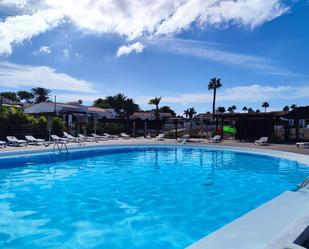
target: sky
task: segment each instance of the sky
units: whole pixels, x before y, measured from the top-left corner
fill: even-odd
[[[211,111],[212,93],[207,87],[209,80],[214,77],[220,77],[223,85],[218,91],[217,106],[227,107],[235,104],[240,112],[243,106],[262,110],[262,102],[268,101],[270,105],[269,110],[280,110],[286,105],[309,105],[309,74],[308,70],[309,46],[309,1],[303,0],[123,0],[0,0],[0,92],[7,91],[29,90],[39,86],[51,89],[58,101],[67,102],[82,99],[85,104],[92,104],[96,98],[122,93],[136,101],[144,109],[149,109],[148,100],[153,97],[162,97],[161,105],[171,106],[180,115],[185,109],[193,107],[199,112]]]

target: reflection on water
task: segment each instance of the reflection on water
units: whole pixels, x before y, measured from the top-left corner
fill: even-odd
[[[59,156],[52,155],[20,157],[16,159],[1,159],[0,182],[0,248],[36,249],[41,248],[111,248],[116,249],[128,248],[167,249],[184,247],[285,191],[292,189],[309,174],[309,168],[292,161],[264,156],[257,156],[249,154],[193,148],[177,147],[179,148],[158,148],[118,149],[76,152]]]

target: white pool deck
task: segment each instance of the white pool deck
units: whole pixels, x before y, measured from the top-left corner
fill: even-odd
[[[244,215],[191,245],[186,249],[304,249],[304,247],[295,244],[294,241],[309,225],[309,185],[296,192],[288,191]],[[185,145],[175,142],[175,140],[166,140],[162,142],[140,138],[141,139],[117,140],[103,141],[99,143],[88,143],[84,146],[73,144],[69,146],[69,150],[92,149],[105,147],[150,146],[179,146],[190,147],[194,146],[227,150],[240,151],[248,153],[267,155],[293,160],[309,166],[309,149],[304,149],[300,150],[291,145],[287,146],[285,145],[261,147],[246,143],[225,143],[218,145],[199,143],[189,143]],[[0,157],[23,155],[27,155],[35,153],[44,153],[53,151],[53,147],[35,146],[29,146],[26,148],[19,147],[15,148],[8,148],[0,150]]]

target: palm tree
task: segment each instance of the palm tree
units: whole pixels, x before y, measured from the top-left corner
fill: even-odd
[[[227,111],[226,110],[225,107],[218,107],[218,111],[219,113],[223,113]]]
[[[262,107],[265,108],[265,113],[267,109],[269,106],[270,106],[268,102],[263,102]]]
[[[221,80],[220,78],[212,78],[208,84],[208,90],[213,90],[213,103],[212,108],[213,114],[213,118],[214,120],[215,110],[216,94],[217,89],[221,87],[222,87]]]
[[[232,113],[238,108],[234,105],[232,107],[231,105],[228,109],[229,112]]]
[[[284,106],[283,111],[289,111],[290,107],[289,109],[289,106],[285,105],[287,106]]]
[[[0,96],[4,97],[14,102],[19,102],[20,99],[19,99],[18,95],[14,92],[2,92],[1,94],[0,92]]]
[[[129,120],[130,116],[134,114],[133,113],[139,110],[139,108],[138,104],[135,103],[133,99],[130,98],[125,100],[123,109],[125,113],[127,120]]]
[[[18,91],[17,94],[20,100],[24,100],[27,103],[31,103],[31,102],[34,97],[33,93],[32,92],[24,91]]]
[[[192,107],[188,109],[188,115],[189,119],[192,119],[197,112],[195,111],[194,107]]]
[[[156,111],[155,113],[156,119],[159,119],[159,106],[161,99],[161,97],[156,97],[154,98],[149,100],[148,104],[151,105],[155,105],[156,107]]]
[[[37,105],[37,103],[46,102],[50,100],[49,97],[49,96],[51,92],[51,90],[49,89],[44,88],[40,87],[35,87],[37,88],[32,88],[31,91],[34,97],[34,101]]]
[[[248,109],[245,105],[242,109],[244,112],[248,111]]]
[[[230,105],[230,107],[228,107],[228,111],[231,113],[233,113],[233,109]]]
[[[192,107],[186,110],[185,111],[185,116],[186,114],[189,119],[190,121],[190,129],[192,129],[192,119],[197,112],[195,111],[194,107]]]
[[[189,109],[185,109],[187,110],[184,110],[184,114],[186,119],[188,119],[189,115]]]
[[[292,104],[291,107],[292,111],[293,110],[298,106],[296,104]]]

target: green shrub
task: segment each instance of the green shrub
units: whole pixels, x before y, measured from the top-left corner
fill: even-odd
[[[57,117],[53,117],[52,120],[52,133],[57,135],[62,136],[63,134],[64,129],[65,125],[64,121],[61,118]]]
[[[97,123],[97,127],[96,130],[97,134],[109,133],[110,134],[118,134],[124,131],[124,125],[117,123]]]

